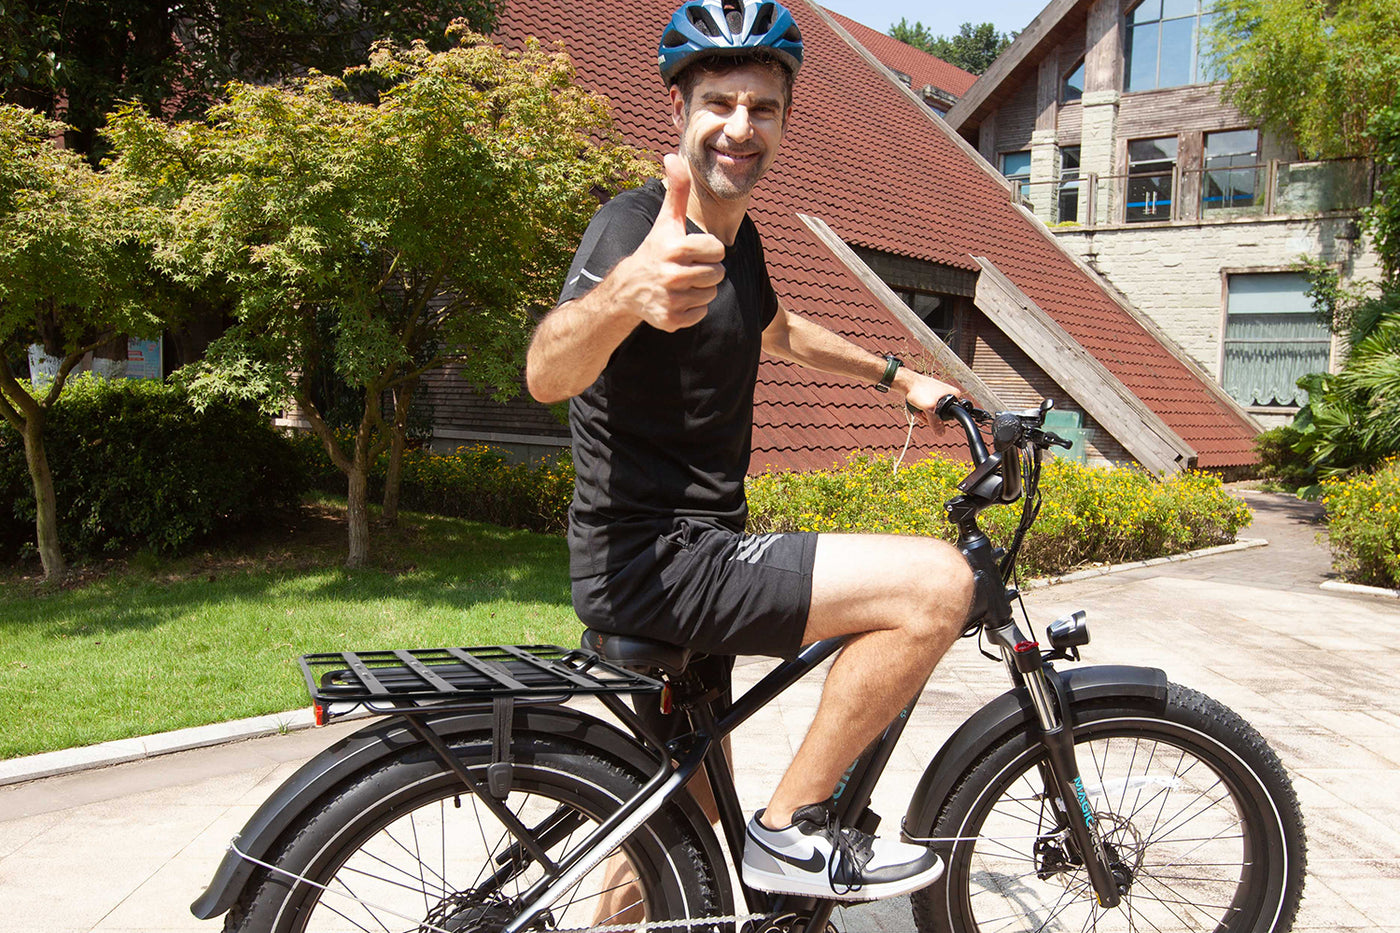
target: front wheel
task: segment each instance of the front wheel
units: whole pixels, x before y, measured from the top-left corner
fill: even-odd
[[[228,933],[328,933],[346,931],[497,933],[519,913],[523,893],[543,874],[539,862],[429,749],[417,744],[375,766],[328,794],[291,827],[268,858],[280,871],[258,870],[225,921]],[[533,925],[532,930],[566,929],[639,921],[670,921],[729,913],[690,824],[676,804],[670,802]],[[517,734],[512,744],[512,776],[504,803],[554,861],[641,788],[641,777],[588,749],[558,737]],[[490,734],[453,741],[452,750],[482,783],[493,753]],[[712,924],[679,928],[712,931]]]
[[[1128,887],[1119,906],[1108,911],[1098,905],[1082,862],[1046,790],[1044,749],[1029,731],[1022,731],[988,752],[957,784],[935,824],[934,837],[952,841],[943,881],[914,895],[915,921],[921,933],[940,931],[1218,931],[1232,933],[1284,933],[1291,928],[1303,887],[1305,852],[1303,824],[1295,793],[1280,762],[1258,733],[1231,710],[1200,693],[1172,684],[1165,710],[1159,713],[1137,707],[1127,697],[1076,709],[1076,754],[1083,782],[1117,875]]]

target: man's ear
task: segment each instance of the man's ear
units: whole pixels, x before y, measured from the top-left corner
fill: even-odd
[[[672,122],[675,127],[679,129],[683,126],[686,120],[686,104],[685,99],[678,85],[672,84],[669,89]]]

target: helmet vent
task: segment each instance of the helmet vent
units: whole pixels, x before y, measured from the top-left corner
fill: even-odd
[[[760,9],[755,21],[752,32],[759,35],[767,33],[772,26],[775,11],[772,4],[765,4]]]
[[[702,7],[696,6],[691,6],[686,11],[691,22],[702,34],[708,37],[719,37],[722,33],[718,24],[714,21],[709,12]]]
[[[734,35],[742,34],[744,15],[743,5],[735,0],[725,0],[723,7],[728,31]]]

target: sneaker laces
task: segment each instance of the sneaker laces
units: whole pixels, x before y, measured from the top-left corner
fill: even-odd
[[[842,895],[859,891],[863,886],[860,880],[864,867],[873,856],[874,836],[851,827],[843,827],[833,807],[828,804],[823,808],[825,821],[822,833],[832,842],[835,856],[827,864],[828,883],[835,894]],[[838,880],[837,875],[841,868],[845,869],[847,881]]]

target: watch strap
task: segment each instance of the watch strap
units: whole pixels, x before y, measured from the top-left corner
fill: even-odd
[[[892,387],[897,371],[902,365],[902,360],[891,354],[885,357],[886,361],[886,368],[881,378],[875,386],[876,390],[885,394]]]

